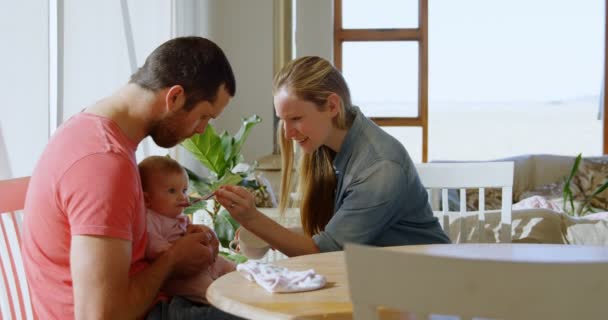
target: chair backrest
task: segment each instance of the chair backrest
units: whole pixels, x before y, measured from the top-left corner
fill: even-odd
[[[21,254],[21,239],[20,232],[23,219],[23,211],[26,193],[29,181],[29,177],[20,178],[0,181],[0,319],[32,319],[35,317],[32,307]]]
[[[417,320],[424,319],[431,315],[448,315],[468,318],[479,317],[497,319],[606,319],[605,300],[608,295],[608,279],[606,275],[608,260],[597,262],[584,261],[570,262],[516,262],[469,259],[409,252],[399,252],[391,249],[347,244],[345,254],[350,294],[355,320],[369,320],[378,319],[377,306],[415,313]]]
[[[490,188],[502,188],[502,202],[500,212],[500,221],[499,238],[500,242],[511,242],[511,236],[513,177],[514,167],[513,162],[461,162],[439,163],[427,163],[415,164],[422,183],[429,193],[429,199],[435,215],[439,218],[440,222],[446,233],[450,234],[450,218],[456,214],[460,216],[461,237],[466,234],[464,217],[467,213],[466,189],[478,189],[479,195],[479,207],[477,212],[478,222],[478,242],[485,242],[485,234],[484,229],[486,224],[485,217],[486,212],[485,203],[485,189]],[[459,211],[450,211],[448,190],[459,189]]]

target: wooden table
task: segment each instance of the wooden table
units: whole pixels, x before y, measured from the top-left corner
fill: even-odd
[[[350,300],[344,256],[344,252],[333,252],[296,257],[275,262],[275,264],[294,270],[303,270],[314,268],[316,272],[326,276],[327,284],[325,288],[316,291],[293,293],[269,293],[254,282],[250,282],[235,271],[214,281],[207,291],[207,298],[211,304],[222,310],[245,318],[258,319],[352,319],[352,305]],[[435,255],[454,256],[475,259],[487,259],[503,261],[535,261],[554,262],[577,261],[608,261],[608,247],[600,247],[542,244],[454,244],[452,245],[429,245],[388,247],[384,250],[418,252]],[[407,319],[407,315],[386,311],[383,318],[390,319]]]

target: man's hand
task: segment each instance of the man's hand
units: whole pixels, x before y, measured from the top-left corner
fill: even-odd
[[[208,238],[210,238],[210,240],[209,245],[214,248],[213,256],[215,261],[215,259],[216,258],[219,252],[219,240],[216,234],[213,229],[209,228],[208,226],[202,225],[189,224],[187,227],[186,232],[187,234],[192,233],[197,233],[199,232],[206,233]]]
[[[188,233],[183,237],[175,242],[171,249],[167,253],[173,263],[173,274],[179,276],[189,276],[194,275],[209,267],[214,262],[215,258],[214,252],[216,252],[211,243],[212,241],[209,234],[204,232]]]

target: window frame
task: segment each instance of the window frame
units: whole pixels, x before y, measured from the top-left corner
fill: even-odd
[[[344,42],[349,41],[413,41],[418,42],[418,117],[370,117],[370,119],[380,126],[422,127],[422,162],[427,162],[428,158],[428,0],[418,0],[419,4],[418,19],[418,28],[383,28],[361,29],[344,29],[342,23],[342,0],[334,0],[334,65],[340,70],[342,70],[342,47]]]
[[[419,17],[418,28],[387,28],[365,29],[343,29],[342,24],[342,0],[334,0],[334,65],[342,71],[342,46],[344,41],[419,41],[419,77],[418,100],[418,117],[369,117],[380,126],[391,126],[422,127],[422,162],[428,162],[428,0],[419,0]],[[605,0],[605,30],[604,69],[602,93],[603,125],[603,154],[608,154],[608,118],[604,115],[608,114],[608,102],[604,95],[608,90],[608,0]]]

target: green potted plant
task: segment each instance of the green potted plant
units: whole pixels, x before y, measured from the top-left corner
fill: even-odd
[[[219,134],[210,123],[204,133],[195,135],[180,144],[188,151],[210,172],[210,177],[201,177],[187,169],[191,187],[200,198],[213,192],[223,185],[240,185],[264,191],[264,187],[259,185],[256,180],[251,178],[255,165],[240,166],[243,170],[234,170],[238,165],[244,163],[244,159],[241,153],[241,149],[247,138],[251,129],[261,121],[260,116],[254,115],[242,120],[242,125],[238,132],[233,136],[225,131]],[[229,242],[234,238],[234,234],[239,225],[221,205],[212,199],[198,202],[185,210],[185,214],[192,214],[199,210],[204,210],[209,216],[211,220],[209,224],[215,231],[226,255]],[[242,259],[240,256],[235,258]]]

